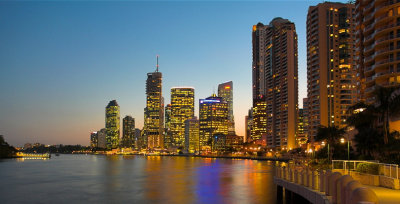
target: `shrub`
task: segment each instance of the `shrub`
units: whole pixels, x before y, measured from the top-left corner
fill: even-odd
[[[356,171],[362,173],[366,173],[376,175],[380,174],[379,173],[379,165],[374,163],[359,163],[358,165],[357,163]]]

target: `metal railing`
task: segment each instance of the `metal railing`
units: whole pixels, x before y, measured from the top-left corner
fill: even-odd
[[[356,171],[357,170],[357,166],[361,163],[371,164],[375,164],[379,166],[377,174],[367,173],[366,174],[376,175],[390,177],[390,178],[399,179],[399,166],[396,164],[379,163],[378,161],[372,161],[352,160],[332,160],[332,170],[336,169],[343,170],[344,170],[344,172]]]

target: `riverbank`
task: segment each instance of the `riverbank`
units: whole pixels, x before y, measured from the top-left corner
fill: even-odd
[[[191,157],[210,158],[229,159],[244,159],[255,160],[274,161],[278,161],[287,162],[292,159],[288,158],[278,157],[270,157],[250,156],[239,156],[219,155],[204,155],[184,154],[145,154],[135,153],[131,153],[129,154],[111,154],[112,155],[132,155],[151,156],[155,156],[184,157]],[[92,154],[105,155],[110,155],[110,154],[102,153],[94,153]]]

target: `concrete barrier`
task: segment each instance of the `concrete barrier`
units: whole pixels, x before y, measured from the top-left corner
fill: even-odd
[[[317,171],[313,171],[312,174],[312,184],[311,188],[314,190],[319,190],[319,180],[320,182],[319,177],[319,173]]]
[[[332,173],[331,170],[326,170],[324,178],[324,183],[325,187],[324,188],[326,194],[329,195],[330,195],[329,192],[329,177],[330,177]]]
[[[312,175],[313,172],[312,171],[308,169],[307,172],[307,186],[310,188],[314,189],[313,186],[313,181],[312,183],[313,179],[313,173]]]
[[[378,203],[378,199],[375,193],[370,189],[366,187],[360,187],[358,188],[357,188],[352,191],[349,204],[356,204],[365,203],[372,204],[376,204]]]
[[[319,191],[321,192],[325,192],[325,177],[324,179],[325,175],[325,171],[324,170],[320,170],[319,173]]]
[[[346,195],[346,202],[344,203],[348,204],[352,203],[350,201],[351,195],[353,191],[354,190],[360,187],[362,187],[362,184],[358,181],[355,180],[351,181],[347,184],[345,189]]]
[[[400,179],[397,179],[389,177],[383,176],[381,176],[383,175],[379,176],[379,184],[380,186],[393,189],[398,190],[400,189],[399,180]]]
[[[337,203],[340,204],[345,204],[346,202],[346,186],[349,182],[353,181],[353,179],[352,177],[348,175],[345,175],[340,178],[339,179],[337,183]]]
[[[337,182],[342,176],[342,174],[338,172],[334,172],[336,173],[332,173],[329,177],[329,182],[328,195],[332,196],[333,203],[337,203]]]

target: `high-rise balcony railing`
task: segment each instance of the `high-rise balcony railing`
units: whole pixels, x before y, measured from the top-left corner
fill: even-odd
[[[390,51],[394,50],[393,49],[392,47],[392,49],[388,48],[384,48],[386,49],[381,49],[376,51],[375,54],[376,55],[380,55],[378,54],[384,53]]]
[[[373,38],[376,32],[377,31],[374,32],[366,37],[365,36],[364,43]]]
[[[369,3],[363,10],[363,12],[365,12],[371,8],[373,7],[375,2],[373,1]]]
[[[387,17],[388,16],[386,13],[382,15],[377,17],[376,19],[375,17],[375,23],[376,23],[381,20]]]
[[[369,14],[364,17],[363,21],[365,22],[371,20],[375,13],[376,12],[373,12]]]
[[[375,7],[376,10],[380,9],[387,6],[390,6],[396,3],[395,1],[387,1],[385,2],[380,4]]]
[[[375,54],[372,54],[372,55],[365,57],[365,62],[372,60],[375,56]]]
[[[375,44],[388,40],[392,39],[395,37],[392,35],[387,35],[389,36],[382,37],[377,39]]]
[[[380,32],[380,31],[394,27],[396,25],[394,23],[390,23],[390,24],[380,27],[376,29],[376,32]]]
[[[371,24],[370,24],[364,28],[364,32],[366,32],[371,29],[374,28],[375,22]]]

